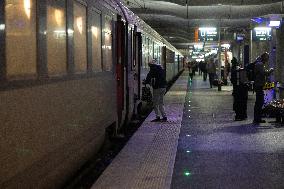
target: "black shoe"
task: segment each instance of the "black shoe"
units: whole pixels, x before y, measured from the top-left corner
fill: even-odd
[[[166,122],[167,121],[167,117],[163,117],[161,120],[161,121]]]
[[[161,121],[160,117],[158,117],[155,119],[150,121],[153,122],[157,122]]]

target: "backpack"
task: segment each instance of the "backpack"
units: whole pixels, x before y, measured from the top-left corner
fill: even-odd
[[[255,66],[256,62],[253,62],[249,64],[246,66],[247,77],[249,81],[254,81],[255,79],[255,75],[254,71],[255,73],[254,69],[255,71]]]

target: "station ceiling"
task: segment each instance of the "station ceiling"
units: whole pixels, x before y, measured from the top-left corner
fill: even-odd
[[[270,0],[166,0],[162,1],[156,0],[123,0],[124,4],[154,29],[168,41],[179,49],[186,49],[189,45],[194,43],[194,32],[197,27],[221,27],[221,33],[231,34],[234,33],[247,33],[255,23],[251,20],[254,18],[261,18],[265,19],[269,18],[280,17],[284,10],[284,1]]]

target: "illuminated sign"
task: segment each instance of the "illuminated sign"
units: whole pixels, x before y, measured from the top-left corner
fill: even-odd
[[[198,40],[201,41],[218,41],[218,33],[217,28],[199,28],[198,36]]]
[[[271,40],[271,28],[269,27],[257,27],[253,29],[252,32],[252,40],[257,41],[264,41]]]
[[[236,34],[235,36],[235,40],[239,42],[243,41],[245,39],[245,35],[243,34]]]
[[[269,26],[272,27],[279,27],[281,23],[281,21],[270,21]]]

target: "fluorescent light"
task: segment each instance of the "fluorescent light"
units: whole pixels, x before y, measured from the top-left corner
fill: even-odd
[[[272,29],[269,27],[255,27],[254,30],[265,30],[270,31]]]
[[[197,49],[203,49],[203,45],[194,45],[194,48]]]
[[[5,24],[0,24],[0,30],[5,30]]]
[[[230,44],[222,44],[221,46],[225,48],[230,48]]]
[[[203,30],[208,31],[215,31],[217,29],[213,27],[202,27],[204,28],[199,28],[199,30],[205,31]]]
[[[279,27],[280,25],[280,21],[270,21],[269,26],[272,27]]]

